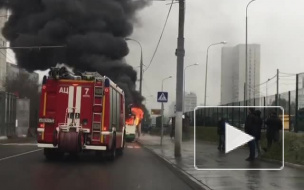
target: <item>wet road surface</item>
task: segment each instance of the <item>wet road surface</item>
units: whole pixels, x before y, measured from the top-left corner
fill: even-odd
[[[113,189],[126,190],[144,189],[151,190],[160,190],[165,189],[184,190],[191,189],[187,184],[154,155],[141,147],[135,143],[128,143],[123,156],[118,157],[113,163],[97,157],[93,154],[87,153],[80,155],[78,159],[73,158],[66,156],[64,160],[54,162],[46,161],[43,155],[43,151],[38,149],[34,142],[25,144],[21,143],[12,144],[8,143],[0,143],[0,171],[1,190],[13,190],[17,189],[28,190],[39,190],[70,189],[75,190],[82,189],[102,189],[109,190]]]
[[[164,137],[162,148],[160,145],[160,137],[154,136],[146,135],[140,138],[141,143],[152,151],[168,160],[171,163],[199,181],[206,186],[213,190],[289,190],[304,190],[304,170],[289,167],[285,165],[284,169],[279,171],[233,171],[229,169],[226,171],[216,171],[212,170],[206,171],[199,171],[194,168],[194,148],[193,141],[184,141],[182,147],[182,158],[174,158],[174,141],[169,139],[171,137]],[[215,144],[204,142],[197,142],[197,147],[196,156],[197,166],[202,168],[206,167],[207,168],[215,167],[219,168],[223,167],[228,168],[234,166],[248,168],[277,168],[281,166],[280,163],[276,163],[266,162],[262,160],[258,160],[254,163],[248,163],[245,159],[248,155],[248,149],[240,149],[228,155],[221,153],[217,150],[217,144]]]

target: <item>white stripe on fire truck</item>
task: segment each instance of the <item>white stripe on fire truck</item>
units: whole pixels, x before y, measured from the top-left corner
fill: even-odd
[[[69,86],[69,90],[68,103],[68,112],[72,112],[73,110],[73,106],[74,108],[73,104],[74,100],[74,86]],[[72,119],[70,118],[68,118],[68,123],[69,125],[72,121]]]
[[[81,110],[81,101],[82,91],[82,87],[80,86],[78,86],[76,90],[76,104],[75,106],[76,110],[75,112],[80,114]],[[78,125],[80,125],[80,118],[76,119],[77,126]]]

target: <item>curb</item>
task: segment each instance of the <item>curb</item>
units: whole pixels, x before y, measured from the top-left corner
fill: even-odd
[[[284,162],[284,169],[286,165],[287,166],[293,168],[304,170],[304,165],[297,164],[286,162]],[[282,163],[281,161],[277,160],[262,158],[260,159],[263,161],[274,163]]]
[[[194,177],[183,170],[176,165],[172,163],[163,156],[160,155],[156,153],[150,148],[146,147],[144,144],[139,141],[136,142],[138,143],[147,150],[157,156],[157,158],[163,162],[170,170],[174,172],[188,185],[193,189],[198,190],[210,190],[212,189],[202,183]]]
[[[304,170],[304,165],[289,163],[290,162],[285,162],[284,164],[289,167],[295,168],[299,169]]]

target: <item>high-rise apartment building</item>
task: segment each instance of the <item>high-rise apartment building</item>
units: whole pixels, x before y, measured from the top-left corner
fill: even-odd
[[[245,71],[246,66],[245,48],[245,44],[241,44],[234,47],[222,47],[221,70],[221,104],[224,104],[241,101],[244,101],[245,83],[246,78]],[[258,84],[260,84],[260,44],[248,44],[248,54],[247,79],[248,83],[247,88],[247,100],[252,100],[259,96],[259,89]],[[253,103],[248,104],[253,106]]]

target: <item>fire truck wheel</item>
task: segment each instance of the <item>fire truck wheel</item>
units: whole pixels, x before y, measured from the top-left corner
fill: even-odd
[[[83,134],[80,132],[78,134],[78,151],[82,151],[82,149],[84,142]]]
[[[112,161],[115,160],[116,156],[116,136],[114,136],[112,146],[110,150],[108,150],[108,160]]]
[[[45,148],[44,149],[44,154],[46,159],[51,161],[55,160],[59,160],[63,158],[64,155],[65,154],[57,149]]]
[[[56,146],[58,145],[58,137],[57,139],[58,134],[56,128],[53,133],[53,145]]]
[[[123,138],[123,143],[122,147],[117,150],[117,154],[119,155],[123,155],[123,153],[125,145],[126,140],[125,139],[125,132]]]

